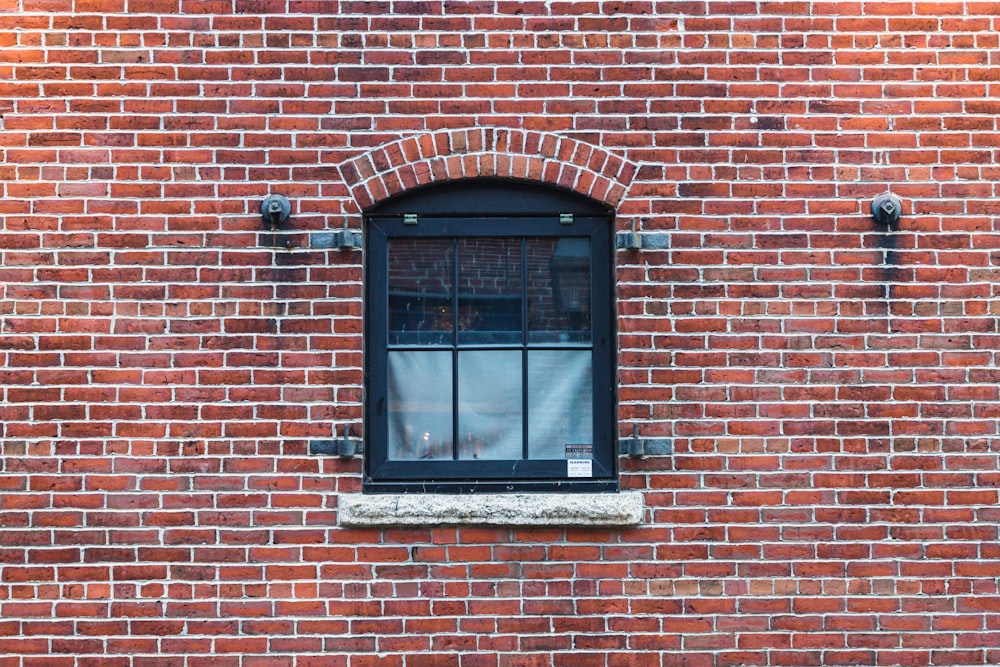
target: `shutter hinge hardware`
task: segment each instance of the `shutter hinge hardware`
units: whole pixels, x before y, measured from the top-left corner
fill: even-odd
[[[332,246],[342,250],[357,249],[362,249],[362,236],[360,231],[353,231],[348,228],[348,223],[345,217],[344,228],[333,233]]]
[[[616,248],[627,249],[640,249],[642,246],[642,239],[637,233],[636,226],[636,222],[633,218],[630,231],[617,233],[615,239]]]
[[[574,220],[574,215],[571,213],[561,213],[559,216],[559,223],[565,225],[569,225],[573,224]]]
[[[350,424],[346,424],[344,428],[342,437],[326,440],[314,440],[310,442],[309,452],[313,455],[330,455],[339,457],[345,459],[351,458],[362,453],[363,443],[361,439],[352,437]],[[334,434],[336,437],[336,426],[334,426]]]
[[[418,225],[418,215],[414,213],[403,214],[403,224],[408,225]]]
[[[636,250],[646,249],[653,250],[664,250],[670,248],[670,232],[653,232],[649,231],[640,233],[637,231],[635,222],[633,220],[630,231],[618,232],[615,236],[615,249]]]
[[[618,453],[633,458],[639,458],[644,456],[659,455],[670,455],[673,451],[673,444],[671,439],[667,438],[640,438],[638,434],[638,425],[633,424],[633,432],[631,437],[619,439]]]

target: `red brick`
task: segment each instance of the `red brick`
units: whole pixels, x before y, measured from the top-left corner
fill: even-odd
[[[508,2],[342,2],[334,10],[317,0],[147,1],[137,14],[126,0],[0,0],[2,148],[0,222],[0,489],[0,608],[7,653],[26,665],[557,664],[645,665],[993,664],[995,583],[983,574],[996,559],[998,374],[995,370],[996,134],[988,57],[998,47],[992,3]],[[614,208],[617,232],[634,228],[665,247],[618,251],[615,257],[619,435],[671,438],[675,454],[620,459],[622,488],[644,492],[650,523],[624,531],[470,527],[423,530],[346,530],[336,525],[336,493],[360,490],[361,463],[308,456],[309,440],[336,436],[335,424],[363,424],[364,273],[361,253],[309,248],[311,233],[361,225],[359,211],[391,194],[443,180],[480,176],[531,179],[574,189]],[[288,250],[263,246],[256,204],[272,190],[292,198]],[[891,233],[871,222],[867,204],[887,189],[903,197],[903,219]]]

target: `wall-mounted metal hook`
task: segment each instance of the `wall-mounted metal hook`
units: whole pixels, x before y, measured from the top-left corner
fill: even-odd
[[[332,245],[337,248],[343,250],[362,249],[362,235],[360,231],[353,231],[348,228],[348,222],[345,216],[343,229],[333,233],[333,238]]]
[[[892,227],[897,224],[900,219],[902,210],[902,203],[899,197],[891,193],[885,193],[878,196],[871,202],[870,209],[871,214],[874,221],[879,224],[888,227]]]
[[[262,201],[260,205],[260,210],[263,223],[267,228],[273,231],[283,225],[289,218],[291,211],[291,204],[286,196],[279,194],[271,194]]]
[[[631,230],[626,232],[621,232],[616,235],[616,248],[623,249],[638,249],[642,247],[641,239],[637,233],[635,220],[633,218],[631,225]]]
[[[633,432],[631,437],[623,438],[619,439],[618,448],[619,455],[626,455],[632,458],[638,458],[643,456],[672,454],[673,450],[672,440],[668,438],[640,438],[638,434],[638,425],[633,423]]]
[[[362,447],[362,440],[351,436],[351,425],[347,423],[344,427],[343,436],[341,437],[328,440],[314,440],[310,442],[309,452],[313,455],[331,455],[346,459],[351,458],[361,453]],[[334,429],[334,435],[336,435],[336,426]]]
[[[630,231],[618,232],[615,236],[615,249],[636,250],[646,249],[655,250],[669,249],[670,245],[670,233],[663,231],[647,231],[641,232],[637,231],[636,223],[633,218]],[[646,223],[645,218],[641,222]]]
[[[621,439],[620,442],[619,453],[633,458],[642,456],[643,452],[643,447],[642,442],[638,436],[638,425],[634,424],[632,437]]]

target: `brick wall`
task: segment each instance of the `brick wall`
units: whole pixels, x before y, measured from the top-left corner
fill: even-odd
[[[0,666],[571,665],[966,665],[1000,663],[998,280],[998,4],[989,2],[593,2],[250,0],[0,0],[0,439]],[[620,433],[673,439],[673,455],[621,460],[623,488],[644,491],[647,521],[637,529],[458,528],[362,531],[337,526],[337,494],[360,490],[360,461],[309,455],[309,442],[362,426],[362,254],[316,247],[317,234],[360,224],[360,209],[417,184],[482,175],[528,178],[571,188],[616,207],[618,228],[666,239],[665,247],[617,252]],[[294,204],[288,233],[264,236],[256,206],[268,192],[284,192]],[[869,200],[889,189],[904,200],[899,229],[880,228],[868,215]]]

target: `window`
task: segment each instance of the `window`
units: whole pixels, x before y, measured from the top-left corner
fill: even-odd
[[[564,488],[583,491],[616,490],[613,362],[611,214],[604,206],[567,191],[511,181],[467,180],[419,189],[387,201],[366,212],[366,491],[484,491]]]

